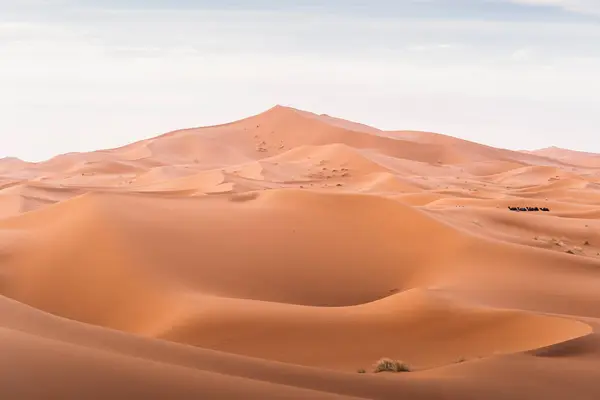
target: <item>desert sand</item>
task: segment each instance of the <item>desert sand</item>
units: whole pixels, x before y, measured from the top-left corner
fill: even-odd
[[[500,149],[430,132],[386,131],[332,117],[279,106],[258,115],[224,125],[180,130],[115,149],[60,155],[45,162],[31,163],[12,158],[0,160],[0,398],[7,399],[573,399],[600,399],[600,155],[552,148],[529,152]],[[372,373],[374,362],[385,357],[408,363],[410,373]],[[512,212],[507,207],[549,207],[549,212]]]

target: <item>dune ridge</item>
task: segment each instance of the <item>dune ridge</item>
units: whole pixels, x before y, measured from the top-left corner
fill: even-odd
[[[553,148],[527,152],[500,149],[431,132],[387,131],[323,114],[277,106],[257,115],[222,125],[179,130],[114,149],[61,155],[37,164],[12,158],[0,159],[0,345],[7,361],[0,372],[0,392],[4,398],[201,398],[396,399],[399,393],[414,399],[480,398],[498,399],[561,398],[598,398],[600,269],[600,177],[596,155]],[[408,374],[371,374],[371,365],[383,356],[403,360],[414,370]],[[508,206],[550,207],[549,213],[513,213]]]

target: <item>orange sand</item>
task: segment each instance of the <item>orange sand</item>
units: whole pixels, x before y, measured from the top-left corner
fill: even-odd
[[[11,158],[0,160],[0,344],[4,362],[0,371],[0,397],[10,399],[245,399],[600,399],[600,256],[600,155],[551,148],[533,152],[508,151],[428,132],[384,131],[353,122],[279,106],[257,116],[219,126],[181,130],[119,148],[88,153],[69,153],[38,164]],[[414,371],[400,374],[371,374],[371,365],[383,356],[407,362]],[[550,213],[510,213],[508,206],[550,207]]]

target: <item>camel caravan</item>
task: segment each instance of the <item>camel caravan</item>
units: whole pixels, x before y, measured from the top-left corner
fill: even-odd
[[[541,211],[544,212],[549,212],[550,210],[549,208],[543,207],[510,207],[509,205],[508,209],[511,211],[522,212],[537,212]]]

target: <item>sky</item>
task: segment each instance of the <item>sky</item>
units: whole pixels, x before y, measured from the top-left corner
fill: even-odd
[[[149,0],[0,0],[0,157],[11,156],[37,162],[62,153],[115,147],[177,129],[223,123],[257,114],[279,104],[353,120],[384,129],[434,131],[498,147],[528,150],[553,146],[600,153],[600,19],[600,0]]]

